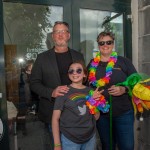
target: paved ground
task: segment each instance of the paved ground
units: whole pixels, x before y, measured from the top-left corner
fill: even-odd
[[[26,131],[25,129],[23,125],[24,125],[24,121],[20,121],[18,124],[17,131],[17,136],[16,134],[15,136],[13,131],[11,131],[10,138],[10,150],[52,150],[52,139],[49,137],[48,130],[42,122],[38,120],[37,116],[33,114],[29,114],[27,115],[26,116]],[[150,131],[150,127],[149,129],[150,123],[150,116],[146,116],[142,122],[135,120],[135,150],[150,150],[150,137],[149,139]],[[101,150],[100,141],[98,137],[97,139],[97,143],[99,143],[95,146],[95,150]],[[14,128],[13,126],[12,130]]]
[[[38,120],[37,116],[31,114],[26,116],[26,131],[25,129],[23,125],[24,124],[18,124],[17,134],[16,136],[12,133],[10,137],[10,150],[52,150],[52,143],[51,145],[52,140],[49,136],[48,131],[45,126],[42,122]],[[97,145],[95,149],[96,150],[101,150],[100,145]],[[17,146],[15,146],[15,144],[17,141]],[[98,143],[100,143],[99,139],[98,138]],[[15,140],[16,139],[18,140]]]
[[[31,115],[33,116],[27,116],[26,121],[26,130],[23,126],[19,125],[18,124],[17,135],[17,147],[19,148],[15,148],[15,135],[13,134],[11,134],[10,139],[10,150],[52,150],[51,145],[51,140],[49,136],[48,132],[43,123],[36,118],[38,117]]]
[[[10,137],[10,150],[52,150],[52,139],[49,135],[48,129],[45,126],[42,122],[38,120],[38,118],[35,114],[29,113],[32,110],[27,110],[26,105],[26,103],[20,103],[17,108],[20,110],[18,114],[18,116],[24,116],[19,118],[17,125],[17,135],[14,135],[14,128],[13,126],[11,132]],[[144,119],[143,121],[138,121],[136,118],[135,121],[135,150],[150,150],[150,111],[146,111],[146,112],[142,114],[142,115]],[[101,147],[99,138],[97,136],[97,143],[94,150],[101,150]],[[141,116],[141,114],[137,115],[138,120]],[[27,119],[24,119],[25,116],[25,118]],[[25,121],[25,120],[26,120],[26,124]]]

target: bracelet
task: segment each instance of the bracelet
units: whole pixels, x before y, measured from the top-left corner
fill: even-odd
[[[129,88],[127,86],[123,86],[125,87],[125,93],[128,93],[129,92]]]
[[[54,147],[60,147],[61,146],[60,142],[59,144],[54,144]]]

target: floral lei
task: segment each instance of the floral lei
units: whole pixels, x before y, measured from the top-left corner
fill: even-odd
[[[112,74],[112,70],[117,60],[117,54],[116,52],[112,52],[110,58],[109,57],[108,63],[106,67],[106,72],[105,77],[101,78],[98,80],[96,80],[96,71],[100,61],[100,53],[99,51],[96,55],[96,56],[93,60],[90,65],[89,72],[89,78],[88,78],[90,82],[90,84],[91,84],[96,87],[102,87],[109,83],[111,74]],[[94,114],[100,110],[103,112],[107,112],[109,111],[109,107],[110,107],[104,96],[102,95],[99,100],[94,100],[92,96],[93,96],[93,92],[95,91],[91,90],[89,93],[89,94],[86,98],[87,100],[86,105],[89,107],[91,115],[92,114]]]

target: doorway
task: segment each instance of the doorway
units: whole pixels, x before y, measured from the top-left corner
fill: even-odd
[[[96,38],[99,32],[108,27],[115,33],[117,39],[115,45],[117,52],[121,55],[125,55],[124,46],[124,30],[125,23],[124,18],[125,14],[122,12],[121,7],[116,9],[114,3],[100,3],[99,1],[95,2],[75,1],[65,0],[63,1],[59,0],[57,1],[53,0],[49,2],[45,1],[28,2],[27,0],[18,1],[18,3],[15,1],[10,1],[6,0],[8,1],[3,1],[3,10],[4,48],[4,52],[5,62],[4,60],[6,75],[5,77],[6,81],[4,87],[6,87],[6,95],[5,102],[12,102],[13,107],[19,112],[19,116],[17,116],[20,122],[19,123],[21,129],[17,129],[15,125],[15,120],[16,116],[12,118],[8,121],[8,132],[10,139],[10,146],[13,150],[13,148],[20,148],[24,149],[28,147],[22,147],[29,145],[28,149],[37,149],[37,147],[44,150],[44,147],[50,145],[49,140],[42,141],[42,137],[39,135],[43,134],[43,139],[47,138],[45,131],[41,132],[37,132],[33,129],[36,139],[32,136],[28,135],[30,129],[27,128],[27,132],[24,132],[25,123],[28,122],[27,127],[32,126],[39,128],[43,128],[43,124],[34,124],[39,121],[34,112],[27,109],[32,109],[32,105],[30,106],[31,101],[29,92],[30,93],[28,85],[25,83],[27,80],[26,74],[24,73],[24,69],[29,62],[36,59],[38,54],[51,48],[53,44],[51,37],[52,27],[55,21],[65,21],[69,23],[70,27],[71,39],[69,45],[72,48],[83,53],[87,65],[94,54],[97,50]],[[17,131],[17,145],[14,145],[14,137],[16,140],[16,135],[12,134]],[[20,139],[26,139],[27,144],[22,144]],[[42,146],[41,141],[46,144]]]

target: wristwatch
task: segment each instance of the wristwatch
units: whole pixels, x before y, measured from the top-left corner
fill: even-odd
[[[125,92],[128,93],[129,91],[128,87],[126,85],[125,87]]]

